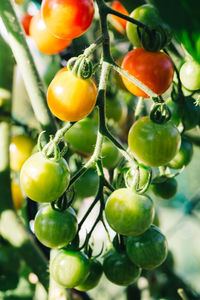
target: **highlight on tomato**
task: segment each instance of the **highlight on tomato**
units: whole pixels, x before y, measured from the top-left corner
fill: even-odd
[[[37,11],[39,12],[32,18],[30,25],[30,35],[33,39],[39,51],[45,54],[56,54],[64,50],[68,47],[72,40],[68,39],[61,39],[56,37],[52,34],[50,33],[45,24],[41,16],[41,11]]]
[[[78,121],[84,118],[89,115],[92,111],[96,103],[97,91],[96,85],[92,79],[81,79],[74,75],[69,71],[63,71],[55,76],[53,80],[49,86],[47,94],[47,102],[50,109],[53,114],[58,118],[64,121],[72,121],[70,122]]]
[[[137,48],[126,54],[122,63],[122,69],[127,71],[131,75],[148,87],[151,90],[158,95],[160,95],[166,91],[170,86],[172,82],[174,73],[174,69],[173,64],[169,56],[162,52],[149,52],[142,48]],[[150,97],[138,87],[124,76],[121,77],[125,86],[133,95],[148,98]]]
[[[122,34],[124,34],[125,33],[127,21],[126,20],[111,14],[110,17],[110,21],[115,29]],[[119,2],[121,1],[113,1],[111,5],[111,7],[112,9],[117,11],[123,14],[128,16],[129,14],[125,7]]]
[[[85,33],[88,29],[92,23],[94,16],[94,5],[93,0],[43,0],[42,3],[42,16],[45,23],[49,31],[54,35],[59,38],[64,39],[73,39],[78,37]]]
[[[33,16],[27,13],[26,14],[25,13],[21,19],[21,23],[24,30],[27,36],[28,35],[29,37],[30,33],[30,24],[33,17]]]

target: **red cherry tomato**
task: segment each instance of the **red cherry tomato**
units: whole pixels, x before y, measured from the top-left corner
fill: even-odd
[[[64,39],[73,39],[78,37],[85,33],[90,26],[93,20],[94,14],[94,5],[92,0],[44,0],[42,3],[42,15],[45,23],[49,31],[57,37]]]
[[[124,34],[125,33],[127,21],[121,18],[114,15],[111,15],[111,20],[112,24],[116,30],[122,34]],[[121,1],[113,1],[112,5],[111,6],[112,9],[117,11],[123,14],[128,16],[129,15],[127,10],[126,9],[120,2]]]
[[[46,54],[56,54],[62,51],[67,48],[71,41],[71,40],[64,39],[60,39],[51,34],[48,30],[42,18],[41,17],[41,12],[39,11],[32,19],[30,25],[30,34],[34,40],[38,49],[43,53]]]
[[[33,16],[28,14],[27,12],[22,18],[21,21],[22,26],[26,34],[26,35],[30,35],[30,23],[33,17]]]
[[[174,69],[173,64],[170,58],[165,53],[161,52],[149,52],[142,48],[138,48],[129,52],[125,57],[122,63],[122,69],[126,70],[130,74],[147,86],[150,89],[157,94],[160,95],[168,89],[172,82],[174,73]],[[122,75],[122,79],[127,89],[134,95],[142,97],[149,98],[149,96],[129,80]]]

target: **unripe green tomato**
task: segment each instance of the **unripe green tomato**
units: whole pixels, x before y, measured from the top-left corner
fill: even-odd
[[[136,237],[128,237],[126,241],[126,249],[128,256],[132,262],[136,264],[138,266],[144,269],[152,269],[157,267],[163,263],[167,256],[168,248],[166,239],[159,229],[159,228],[154,225],[151,225],[149,229],[143,233],[143,234]]]
[[[161,24],[161,22],[156,9],[155,7],[149,4],[145,4],[145,5],[140,6],[133,10],[129,17],[131,17],[145,24],[151,26],[149,27],[154,27]],[[138,48],[142,46],[141,43],[140,38],[139,40],[137,29],[137,25],[127,22],[126,31],[128,38],[133,45]]]
[[[41,152],[39,152],[32,155],[24,164],[21,170],[20,177],[20,182],[22,189],[27,196],[31,199],[38,202],[42,203],[47,202],[51,202],[58,199],[66,190],[69,184],[70,178],[70,174],[68,166],[66,161],[62,158],[57,161],[51,159],[47,159]]]
[[[113,145],[113,143],[111,141],[107,140],[104,141],[102,148],[102,162],[104,167],[108,169],[111,169],[115,167],[119,161],[120,157],[120,153],[117,147]]]
[[[170,110],[171,114],[171,121],[173,122],[175,126],[177,126],[181,123],[182,117],[182,110],[179,104],[180,103],[178,103],[174,101],[171,98],[166,101],[166,104]]]
[[[75,191],[77,198],[79,198],[81,199],[93,196],[97,193],[99,182],[99,178],[96,169],[92,168],[90,168],[79,178],[75,181],[74,186]]]
[[[200,64],[194,61],[189,61],[185,63],[184,63],[181,68],[180,71],[180,79],[183,85],[189,90],[195,90],[200,89]]]
[[[78,152],[86,155],[90,155],[93,153],[96,142],[97,134],[97,123],[93,120],[89,118],[85,118],[76,123],[73,127],[69,129],[65,135],[65,137],[70,144],[73,149],[74,150]]]
[[[180,169],[184,166],[187,166],[190,162],[192,158],[193,154],[193,144],[185,138],[182,138],[181,146],[179,151],[173,159],[168,164],[169,167],[173,169]]]
[[[170,178],[165,181],[161,183],[156,183],[151,185],[151,189],[155,195],[159,197],[165,199],[169,199],[176,195],[177,190],[177,186],[178,186],[177,182],[175,178]]]
[[[118,285],[126,286],[131,284],[135,282],[137,280],[141,273],[141,269],[131,262],[126,253],[118,252],[116,250],[112,249],[106,254],[103,264],[103,269],[105,274],[109,281],[110,281]]]
[[[128,110],[127,112],[127,107],[125,103],[123,101],[116,98],[111,99],[107,98],[106,101],[106,117],[109,119],[111,119],[117,123],[121,124],[122,123],[124,122],[127,116]]]
[[[199,124],[200,116],[200,109],[198,105],[196,105],[196,102],[194,98],[187,98],[187,99],[184,104],[183,104],[181,108],[182,108],[182,122],[184,125],[185,130],[189,130],[193,128],[197,125]]]
[[[50,265],[50,273],[51,275],[58,284],[67,288],[73,288],[84,282],[89,274],[89,260],[87,256],[87,255],[82,252],[62,249],[58,253],[54,258]]]
[[[136,236],[143,233],[144,231],[148,229],[152,222],[154,217],[154,205],[151,198],[146,195],[141,195],[137,194],[131,190],[126,188],[122,188],[117,190],[116,190],[111,194],[106,203],[105,212],[106,219],[111,228],[116,232],[123,235],[131,235]]]
[[[51,205],[46,205],[41,207],[37,214],[35,218],[34,227],[34,232],[39,241],[44,245],[50,248],[54,248],[63,247],[73,240],[77,232],[78,226],[76,217],[74,211],[72,214],[72,208],[68,209],[64,211],[57,211],[52,209]]]
[[[173,159],[179,150],[181,141],[180,135],[177,129],[171,121],[169,121],[163,124],[159,124],[154,122],[148,117],[143,117],[134,123],[129,132],[128,138],[128,142],[129,148],[132,153],[136,159],[142,163],[147,166],[161,166],[166,164]]]
[[[91,259],[90,262],[89,269],[89,273],[88,277],[78,286],[74,288],[80,291],[87,291],[92,289],[96,287],[98,284],[101,278],[103,271],[103,269],[101,263],[96,259]]]

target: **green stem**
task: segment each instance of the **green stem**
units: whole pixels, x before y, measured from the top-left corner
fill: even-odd
[[[142,113],[144,105],[144,98],[142,97],[141,96],[138,100],[138,101],[135,112],[135,121],[137,121],[140,117]]]
[[[178,291],[177,291],[180,296],[182,300],[188,300],[188,297],[186,295],[184,290],[182,289],[178,289]]]
[[[12,50],[13,54],[20,69],[26,88],[29,95],[34,112],[37,119],[41,125],[42,128],[47,131],[48,134],[56,132],[56,126],[54,118],[53,118],[47,105],[45,94],[43,88],[40,78],[29,49],[22,29],[12,5],[11,0],[0,0],[0,16],[2,19],[7,30],[10,46]]]

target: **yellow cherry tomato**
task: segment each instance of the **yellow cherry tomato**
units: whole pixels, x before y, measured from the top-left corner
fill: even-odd
[[[25,199],[21,189],[19,185],[18,185],[14,182],[12,180],[11,185],[11,189],[13,204],[16,210],[22,209],[21,208],[23,204]]]

